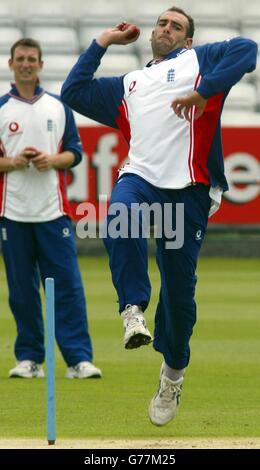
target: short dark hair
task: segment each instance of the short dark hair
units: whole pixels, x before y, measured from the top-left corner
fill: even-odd
[[[181,14],[187,18],[189,25],[187,29],[187,37],[193,38],[195,30],[195,28],[194,19],[183,10],[183,9],[173,6],[173,7],[167,9],[166,11],[172,11]],[[162,15],[160,15],[157,21],[158,22],[161,16]]]
[[[39,42],[31,38],[22,38],[14,43],[11,48],[10,52],[11,56],[12,61],[13,60],[15,52],[15,49],[20,46],[36,48],[38,50],[39,60],[40,62],[42,59],[42,50],[40,45]]]

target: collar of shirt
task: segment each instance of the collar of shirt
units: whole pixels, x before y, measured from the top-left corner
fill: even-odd
[[[15,83],[11,83],[11,88],[10,93],[15,96],[20,97],[19,93],[16,87]],[[44,90],[40,87],[39,82],[36,86],[34,95],[35,97],[41,95],[43,91]]]
[[[162,58],[157,59],[153,59],[147,63],[146,67],[151,67],[149,66],[155,65],[163,61],[168,60],[174,58],[183,53],[187,51],[189,49],[183,48],[178,48],[172,51],[164,57]]]

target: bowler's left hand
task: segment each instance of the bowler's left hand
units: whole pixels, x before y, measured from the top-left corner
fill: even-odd
[[[196,90],[189,95],[177,98],[172,102],[171,106],[176,115],[181,119],[185,118],[186,120],[190,121],[192,107],[195,106],[196,110],[194,118],[198,119],[203,113],[207,103],[207,100],[200,95]]]

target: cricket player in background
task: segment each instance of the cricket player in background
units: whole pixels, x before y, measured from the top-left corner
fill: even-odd
[[[73,228],[70,218],[70,209],[66,194],[66,169],[78,164],[82,157],[82,147],[71,110],[61,102],[57,96],[51,95],[40,87],[38,77],[43,65],[41,48],[38,42],[28,38],[17,41],[12,47],[9,65],[14,74],[15,81],[9,93],[0,98],[0,133],[1,143],[0,166],[0,224],[3,256],[6,270],[9,292],[9,302],[17,327],[17,337],[15,343],[16,366],[8,372],[10,377],[39,378],[44,376],[42,365],[45,356],[44,343],[44,330],[39,289],[41,280],[44,286],[45,277],[53,277],[55,281],[55,319],[56,339],[63,357],[68,367],[66,378],[84,378],[101,377],[101,371],[92,364],[93,355],[91,339],[88,330],[85,297],[77,260]]]

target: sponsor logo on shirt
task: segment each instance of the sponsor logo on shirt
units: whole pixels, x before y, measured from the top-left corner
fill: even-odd
[[[20,127],[18,123],[14,121],[13,121],[11,122],[10,123],[8,127],[9,131],[9,132],[8,136],[11,137],[9,136],[14,136],[18,134],[21,134],[22,132],[22,130],[20,130]]]
[[[19,128],[19,124],[16,122],[11,122],[9,125],[9,130],[14,133],[15,132],[17,132]]]
[[[134,80],[130,83],[129,88],[129,93],[128,97],[129,96],[133,93],[136,92],[136,87],[135,89],[136,85],[136,82],[137,84],[136,80]]]

